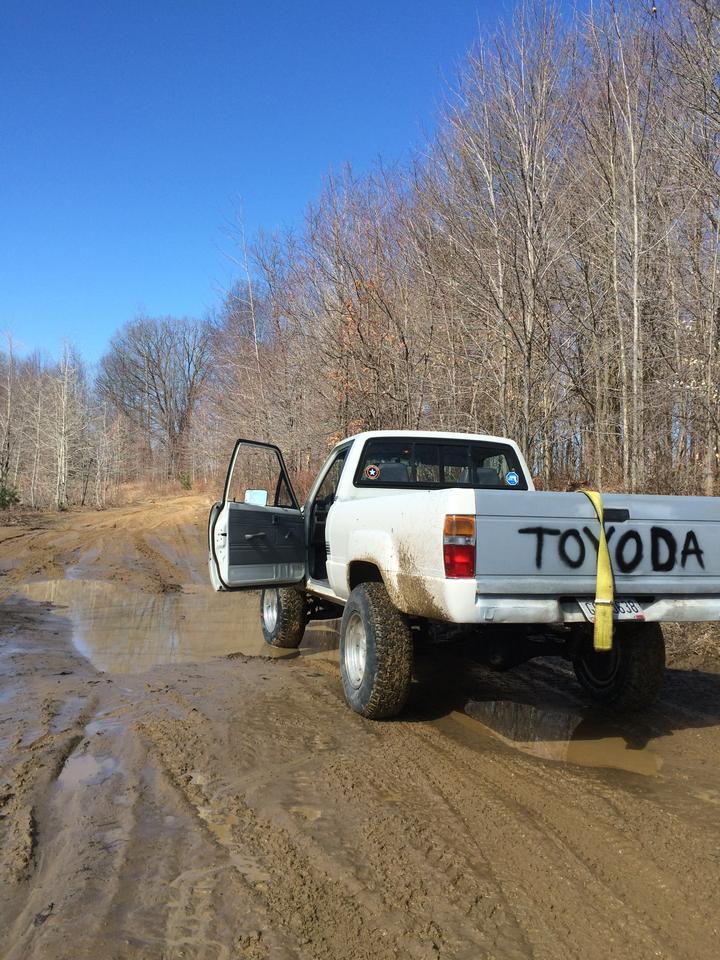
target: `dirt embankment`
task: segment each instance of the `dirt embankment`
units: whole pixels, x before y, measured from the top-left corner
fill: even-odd
[[[409,709],[398,722],[375,724],[352,715],[341,698],[332,629],[311,627],[299,655],[272,657],[259,636],[255,595],[212,595],[204,580],[204,499],[185,497],[104,512],[45,517],[0,531],[0,684],[0,956],[7,959],[220,958],[351,960],[397,958],[715,958],[719,947],[720,817],[720,678],[697,641],[679,637],[697,670],[676,659],[660,704],[641,721],[613,725],[586,707],[566,666],[546,660],[502,676],[469,666],[448,648],[420,658]]]

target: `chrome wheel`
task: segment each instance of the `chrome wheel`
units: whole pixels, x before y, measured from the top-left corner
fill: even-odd
[[[263,591],[263,620],[265,628],[269,634],[273,634],[276,628],[278,620],[279,604],[278,592],[276,588]]]
[[[353,613],[347,624],[344,647],[344,663],[346,675],[352,687],[356,689],[361,686],[365,672],[367,647],[365,627],[359,614]]]

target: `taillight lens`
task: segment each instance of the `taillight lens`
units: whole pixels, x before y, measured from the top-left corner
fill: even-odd
[[[443,543],[443,551],[445,575],[448,578],[472,578],[475,574],[475,551],[476,547],[475,524],[475,517],[464,515],[449,515],[445,517]]]
[[[472,578],[475,574],[475,546],[447,544],[443,546],[445,574],[447,578]]]

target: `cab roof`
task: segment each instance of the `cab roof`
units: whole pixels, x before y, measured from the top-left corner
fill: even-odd
[[[336,446],[339,446],[350,441],[387,437],[430,438],[457,440],[468,440],[505,443],[514,447],[518,446],[510,438],[494,435],[459,432],[449,432],[425,430],[416,430],[398,429],[396,430],[389,430],[367,431],[352,435],[346,438]]]

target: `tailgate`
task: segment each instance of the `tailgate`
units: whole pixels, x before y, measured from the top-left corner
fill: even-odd
[[[476,494],[477,535],[476,577],[480,594],[547,594],[557,596],[594,595],[599,525],[590,501],[581,493],[566,493],[478,490]],[[630,597],[672,595],[690,596],[720,594],[720,498],[609,494],[603,497],[606,518],[605,526],[617,594]]]

